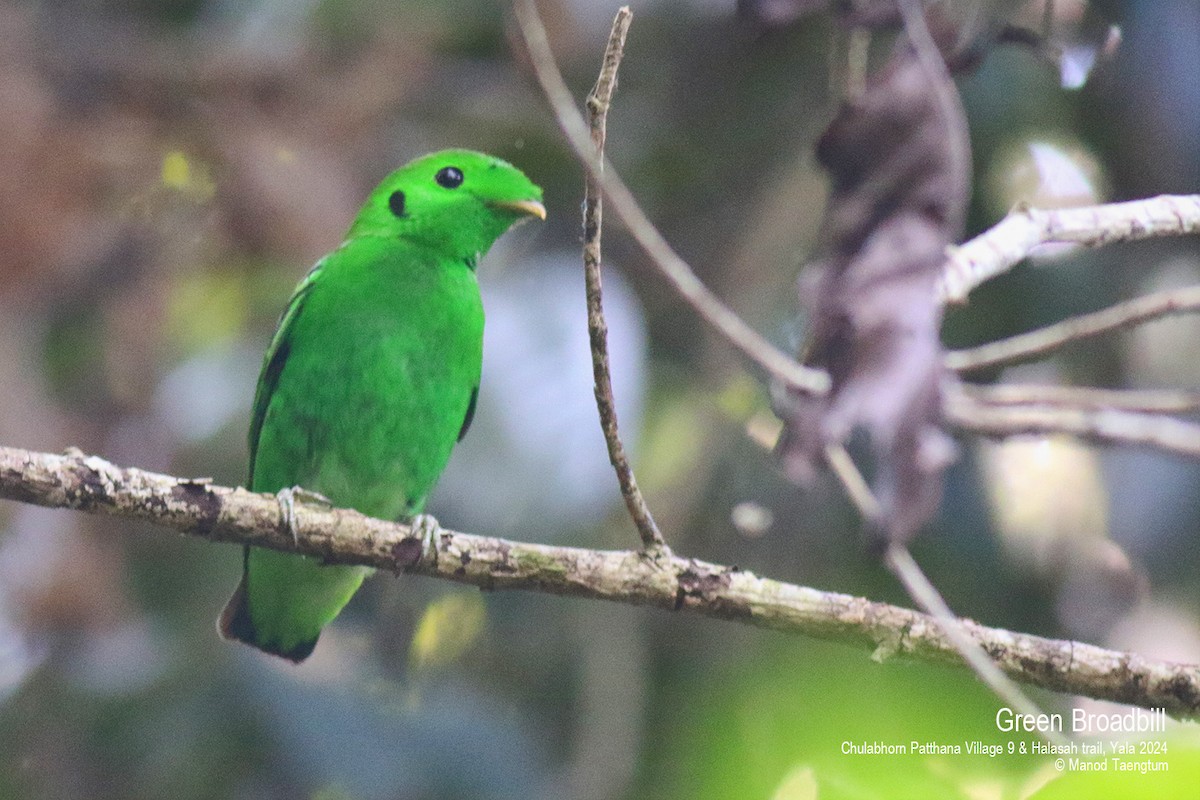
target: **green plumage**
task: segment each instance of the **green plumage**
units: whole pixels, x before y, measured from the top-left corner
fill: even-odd
[[[524,216],[544,217],[540,190],[512,165],[480,153],[453,149],[420,158],[388,176],[367,200],[341,246],[319,262],[295,290],[264,359],[250,426],[250,489],[269,493],[298,486],[371,516],[393,520],[419,513],[470,419],[481,373],[483,312],[474,271],[477,260],[503,232]],[[326,565],[298,556],[247,547],[242,582],[220,618],[221,634],[297,662],[309,656],[321,631],[355,594],[368,569]]]

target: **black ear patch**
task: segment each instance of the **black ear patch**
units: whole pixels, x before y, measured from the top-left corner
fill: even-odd
[[[392,193],[388,199],[388,206],[392,213],[397,217],[404,217],[406,213],[405,210],[405,196],[404,192],[399,190]]]

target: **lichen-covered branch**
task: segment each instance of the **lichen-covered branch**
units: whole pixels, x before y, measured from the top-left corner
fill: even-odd
[[[194,479],[178,478],[115,465],[77,451],[61,455],[0,447],[0,498],[152,522],[213,541],[238,543],[315,556],[330,563],[361,564],[393,572],[443,578],[489,590],[517,589],[651,606],[864,646],[879,655],[898,655],[934,663],[961,664],[960,656],[932,618],[914,611],[857,597],[784,583],[731,567],[673,556],[656,560],[634,551],[603,551],[525,543],[441,529],[427,517],[410,526],[371,519],[352,511],[299,502],[295,508],[295,534],[285,525],[277,498]],[[1173,664],[1075,642],[1054,640],[988,627],[964,619],[964,628],[1006,673],[1018,681],[1056,691],[1153,708],[1163,708],[1176,717],[1200,717],[1200,665]]]
[[[1200,233],[1200,195],[1163,196],[1153,198],[1087,207],[1046,210],[1026,207],[1015,210],[995,226],[951,252],[939,288],[939,295],[947,302],[962,302],[975,287],[1015,266],[1040,245],[1055,243],[1077,244],[1094,247],[1155,237]]]

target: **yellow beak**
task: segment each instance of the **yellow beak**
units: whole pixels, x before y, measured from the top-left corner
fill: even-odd
[[[519,200],[515,201],[503,201],[491,202],[490,205],[494,208],[512,211],[537,218],[545,222],[547,215],[546,210],[542,203],[534,200]]]

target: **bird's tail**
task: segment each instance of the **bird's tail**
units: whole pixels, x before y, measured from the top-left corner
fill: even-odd
[[[218,619],[218,629],[224,638],[243,642],[265,652],[299,663],[312,653],[323,627],[333,620],[357,590],[369,570],[361,567],[324,566],[308,558],[255,548],[246,548],[242,580]]]

